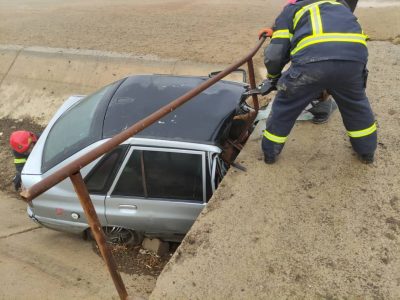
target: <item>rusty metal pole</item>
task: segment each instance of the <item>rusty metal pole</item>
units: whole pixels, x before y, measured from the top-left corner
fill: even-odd
[[[247,63],[248,65],[248,69],[250,85],[251,90],[254,90],[256,87],[256,82],[254,72],[253,58],[250,58]],[[256,114],[258,113],[259,109],[259,103],[257,94],[252,94],[252,96],[254,107]]]
[[[251,114],[252,116],[248,122],[247,121],[246,127],[242,134],[232,143],[235,144],[240,144],[247,138],[249,130],[257,116],[259,109],[259,103],[257,94],[252,94],[252,98],[253,102],[254,110]],[[256,88],[256,82],[254,72],[253,58],[249,58],[247,62],[248,68],[249,77],[250,85],[250,89],[253,90]]]
[[[106,242],[105,236],[89,194],[80,172],[79,172],[69,176],[72,182],[75,190],[77,194],[91,230],[99,248],[101,254],[106,264],[115,286],[119,295],[121,300],[126,300],[128,296],[126,289],[119,272],[115,261],[111,251]]]

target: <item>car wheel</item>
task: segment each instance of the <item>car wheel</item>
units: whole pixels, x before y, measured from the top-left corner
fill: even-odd
[[[106,226],[108,227],[103,227],[103,230],[106,238],[106,242],[112,244],[117,244],[131,246],[138,245],[142,242],[143,238],[142,234],[137,232],[137,231],[127,229],[122,227],[112,226]],[[94,238],[89,228],[88,231],[90,238],[94,240]]]

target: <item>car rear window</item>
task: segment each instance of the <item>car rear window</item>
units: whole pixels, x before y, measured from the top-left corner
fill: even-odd
[[[118,81],[101,89],[93,94],[82,99],[76,104],[62,114],[52,127],[46,139],[44,147],[42,162],[42,171],[43,173],[77,152],[102,138],[102,124],[109,100],[115,90],[122,81]]]

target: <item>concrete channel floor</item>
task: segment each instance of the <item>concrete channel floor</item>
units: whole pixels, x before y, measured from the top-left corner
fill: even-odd
[[[370,52],[370,75],[368,92],[379,124],[379,144],[376,161],[373,165],[360,164],[352,152],[338,111],[329,123],[317,126],[310,123],[301,123],[296,125],[278,162],[274,165],[264,165],[260,149],[261,123],[236,160],[248,169],[245,173],[231,168],[217,191],[159,278],[150,299],[400,299],[400,175],[400,139],[399,135],[400,121],[400,47],[386,42],[374,42],[369,44]]]
[[[92,248],[92,243],[83,241],[79,236],[64,234],[44,228],[38,226],[26,216],[26,204],[22,201],[0,192],[0,276],[1,280],[0,291],[0,299],[72,299],[76,298],[85,299],[119,299],[107,270],[101,258],[95,254]],[[141,276],[122,274],[130,294],[138,293],[145,294],[149,293],[155,285],[155,279],[150,276]]]

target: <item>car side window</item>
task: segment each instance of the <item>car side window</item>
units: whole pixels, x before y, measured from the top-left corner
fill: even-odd
[[[144,164],[148,197],[153,198],[163,198],[181,200],[186,200],[203,201],[202,161],[202,156],[197,154],[181,153],[154,151],[144,151]]]
[[[203,156],[198,154],[149,150],[134,150],[125,167],[112,193],[113,196],[132,196],[148,198],[167,199],[203,202]]]
[[[141,158],[141,151],[133,151],[119,178],[118,182],[115,187],[112,195],[124,196],[128,196],[145,197],[142,177]]]
[[[89,193],[94,194],[105,194],[108,190],[116,173],[119,168],[127,148],[127,146],[119,146],[118,148],[107,154],[103,157],[100,161],[86,177],[85,180]]]

